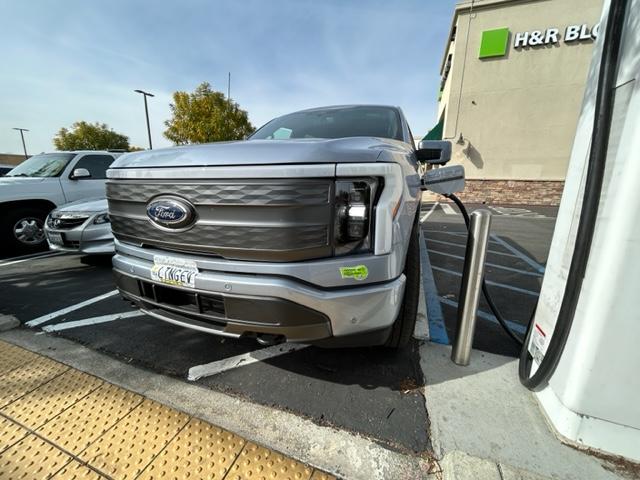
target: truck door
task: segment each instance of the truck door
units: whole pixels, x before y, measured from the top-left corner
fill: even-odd
[[[61,178],[62,188],[67,201],[68,202],[98,197],[106,197],[105,189],[106,171],[111,164],[116,159],[112,156],[107,154],[84,154],[78,158],[74,164],[69,166]],[[84,169],[89,172],[89,177],[77,177],[73,174],[79,169]]]

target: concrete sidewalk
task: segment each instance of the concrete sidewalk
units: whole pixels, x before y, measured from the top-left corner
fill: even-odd
[[[0,340],[0,478],[15,479],[77,479],[81,478],[102,479],[202,478],[238,480],[260,478],[298,480],[331,480],[335,477],[249,441],[235,434],[58,362]]]
[[[431,438],[435,456],[439,459],[445,479],[480,479],[495,480],[518,479],[609,480],[623,478],[615,473],[615,466],[577,449],[564,444],[552,433],[532,393],[519,384],[516,359],[473,350],[471,364],[466,367],[455,365],[450,359],[451,347],[432,343],[426,343],[421,346],[421,366],[425,379],[425,398],[430,420]]]

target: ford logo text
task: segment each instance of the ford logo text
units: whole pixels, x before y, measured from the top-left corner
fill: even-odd
[[[183,229],[193,224],[196,217],[195,210],[191,204],[181,198],[169,196],[157,197],[147,205],[147,215],[156,226],[171,229]]]

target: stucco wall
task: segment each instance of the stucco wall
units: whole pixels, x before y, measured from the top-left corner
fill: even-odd
[[[446,108],[444,136],[454,142],[452,165],[456,162],[465,166],[467,177],[472,179],[545,180],[558,181],[564,179],[583,95],[587,71],[593,51],[592,42],[568,44],[561,40],[559,44],[515,49],[513,43],[515,33],[557,27],[563,34],[565,26],[585,23],[591,26],[599,21],[603,0],[538,0],[525,2],[512,1],[489,6],[479,5],[472,13],[460,11],[456,21],[457,29],[452,66],[447,87],[440,106]],[[507,54],[501,58],[478,59],[482,31],[508,26],[511,32]]]
[[[25,159],[24,155],[6,154],[0,154],[0,164],[15,165],[17,165],[24,161]]]

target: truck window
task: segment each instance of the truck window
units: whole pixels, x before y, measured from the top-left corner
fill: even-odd
[[[364,136],[396,139],[403,140],[402,124],[397,110],[389,107],[369,106],[355,106],[351,107],[334,107],[297,112],[277,118],[267,124],[254,133],[249,139],[267,139],[272,140],[311,138],[339,138]]]
[[[74,168],[85,168],[91,173],[91,179],[106,179],[106,171],[114,160],[113,156],[107,155],[91,155],[91,154],[83,157],[78,161]]]
[[[20,176],[29,177],[55,177],[60,175],[70,161],[75,155],[74,153],[51,153],[47,154],[34,155],[11,170],[7,175],[9,177],[16,177]]]

